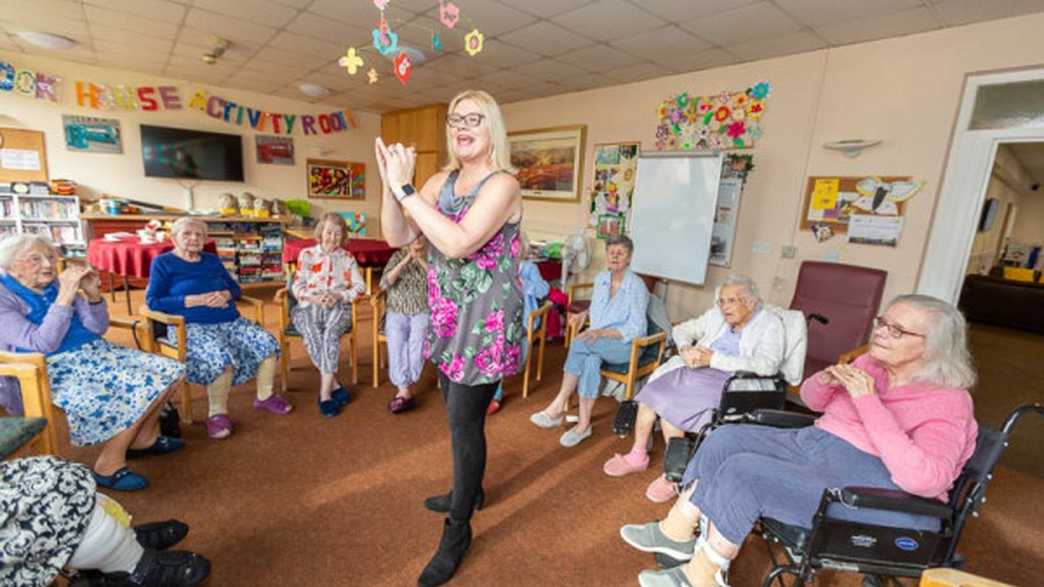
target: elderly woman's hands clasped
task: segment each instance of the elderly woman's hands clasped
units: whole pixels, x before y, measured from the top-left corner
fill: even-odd
[[[826,368],[817,375],[820,383],[827,385],[842,385],[853,399],[859,397],[876,393],[875,381],[869,373],[857,367],[847,364],[838,364]]]

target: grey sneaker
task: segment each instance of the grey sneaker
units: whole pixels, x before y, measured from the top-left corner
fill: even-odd
[[[682,570],[681,566],[677,566],[670,568],[657,571],[648,570],[642,571],[639,575],[638,580],[640,587],[693,587]]]
[[[575,426],[560,436],[560,444],[564,447],[573,447],[592,435],[593,426],[589,426],[586,431],[582,432],[578,430],[579,426]]]
[[[541,411],[531,415],[530,420],[533,424],[541,428],[549,429],[557,427],[561,425],[564,417],[552,418],[543,411]]]
[[[682,542],[677,542],[669,538],[660,530],[658,521],[641,525],[626,525],[620,528],[620,535],[624,541],[633,547],[644,552],[661,553],[680,561],[688,561],[693,557],[697,538]]]

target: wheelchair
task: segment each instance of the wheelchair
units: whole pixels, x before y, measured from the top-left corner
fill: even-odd
[[[942,567],[961,568],[966,560],[955,551],[969,516],[978,517],[993,470],[1008,444],[1011,431],[1022,416],[1032,412],[1044,417],[1044,403],[1022,404],[1010,413],[999,430],[980,424],[975,450],[955,482],[946,502],[915,496],[899,490],[864,487],[833,488],[824,490],[819,507],[808,528],[788,525],[771,518],[761,518],[754,530],[766,540],[773,566],[761,586],[769,587],[775,582],[785,587],[785,575],[793,576],[793,585],[803,586],[824,569],[862,574],[864,587],[882,587],[889,584],[902,585],[897,578],[918,578],[927,568]],[[934,517],[940,521],[940,529],[934,532],[876,525],[837,519],[829,514],[835,504],[854,509],[882,510]],[[718,425],[734,422],[793,428],[812,425],[814,416],[771,409],[757,409],[735,414],[727,421],[720,419]],[[673,439],[664,466],[667,479],[680,480],[690,457],[698,445],[691,439]],[[657,563],[664,568],[683,563],[665,555],[657,555]]]

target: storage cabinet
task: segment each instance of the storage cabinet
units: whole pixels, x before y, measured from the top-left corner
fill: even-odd
[[[415,146],[417,157],[415,171],[414,184],[420,187],[446,163],[447,157],[445,134],[445,119],[447,112],[447,104],[436,104],[419,108],[386,113],[382,115],[381,132],[382,138],[386,144],[397,143]]]
[[[80,216],[79,197],[53,194],[22,194],[0,191],[0,239],[10,234],[28,233],[45,235],[60,247],[64,257],[80,258],[85,256],[86,246]]]

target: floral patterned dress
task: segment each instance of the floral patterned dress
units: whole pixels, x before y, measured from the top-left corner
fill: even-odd
[[[521,244],[518,224],[507,223],[476,252],[464,259],[449,259],[434,247],[429,247],[428,296],[431,313],[431,323],[424,353],[450,381],[467,385],[480,385],[496,382],[519,371],[525,334],[523,323],[523,298],[518,266]],[[457,196],[454,190],[459,171],[453,171],[442,187],[437,206],[442,213],[458,223],[465,217],[482,187],[495,173],[486,177],[464,196]]]

